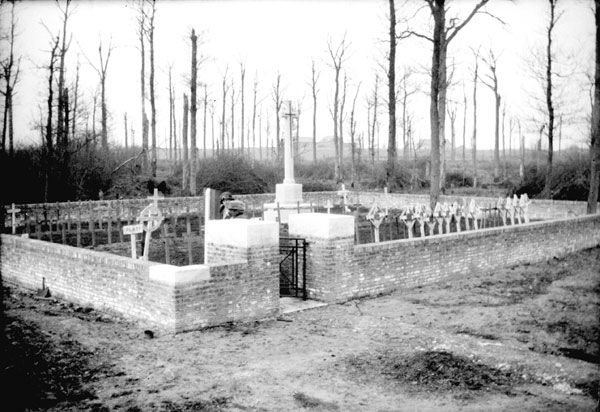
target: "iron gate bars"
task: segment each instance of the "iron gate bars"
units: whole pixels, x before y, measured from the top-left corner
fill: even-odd
[[[287,296],[302,297],[303,301],[307,299],[306,280],[306,250],[307,242],[302,238],[280,237],[280,253],[283,257],[279,264],[280,270],[280,295]]]

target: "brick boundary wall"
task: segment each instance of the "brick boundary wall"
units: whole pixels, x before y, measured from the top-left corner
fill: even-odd
[[[488,272],[495,269],[527,262],[532,263],[571,252],[600,245],[600,214],[542,222],[450,234],[361,245],[354,245],[352,235],[347,232],[340,234],[334,226],[345,227],[352,224],[352,218],[348,216],[323,215],[329,218],[313,217],[320,214],[304,214],[290,216],[290,236],[306,237],[308,244],[307,283],[309,298],[330,302],[341,302],[360,297],[373,296],[399,289],[422,285],[479,272]],[[329,226],[332,230],[314,229]]]
[[[263,246],[259,244],[238,245],[234,247],[211,242],[213,260],[206,265],[195,265],[179,267],[132,259],[105,253],[4,234],[0,235],[0,275],[3,284],[20,286],[32,290],[41,289],[43,277],[52,295],[83,305],[90,306],[102,311],[114,311],[145,326],[177,333],[226,323],[232,321],[246,321],[265,318],[276,315],[279,311],[278,261],[279,257],[277,224],[245,220],[214,221],[216,226],[207,228],[207,236],[211,238],[211,233],[222,231],[219,224],[233,222],[232,230],[237,233],[257,231],[256,225],[268,226],[275,240]]]

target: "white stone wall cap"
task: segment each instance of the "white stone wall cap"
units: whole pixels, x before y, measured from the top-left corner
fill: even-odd
[[[341,215],[321,213],[306,213],[302,214],[289,215],[289,232],[291,236],[308,237],[313,237],[326,239],[330,239],[354,236],[354,217],[347,215]]]
[[[171,285],[175,285],[187,283],[206,281],[210,279],[210,267],[206,265],[192,265],[181,267],[170,265],[154,265],[149,268],[149,279],[155,281]]]
[[[279,225],[275,222],[270,222],[246,219],[226,219],[224,220],[209,220],[206,225],[206,242],[210,244],[231,246],[247,248],[259,246],[269,247],[275,245],[279,245]]]

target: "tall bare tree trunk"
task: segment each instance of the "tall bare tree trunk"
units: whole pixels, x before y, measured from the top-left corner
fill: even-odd
[[[350,116],[350,127],[351,149],[351,186],[354,187],[356,180],[356,126],[355,110],[356,106],[356,100],[357,100],[360,88],[360,82],[357,87],[355,95],[353,100],[351,113]]]
[[[464,99],[463,122],[463,126],[462,147],[462,156],[463,172],[466,162],[466,129],[467,107],[467,96],[463,86]]]
[[[474,78],[473,93],[473,123],[472,146],[472,152],[473,174],[473,187],[476,188],[477,186],[478,173],[477,166],[477,93],[478,71],[478,56],[476,53],[475,58]]]
[[[276,78],[276,82],[273,87],[273,91],[272,95],[275,106],[276,131],[277,151],[277,159],[282,159],[282,142],[280,136],[280,113],[283,102],[282,92],[281,87],[281,75],[278,71]]]
[[[77,60],[76,71],[76,77],[74,89],[73,99],[72,112],[71,135],[74,139],[76,135],[77,114],[78,106],[79,78],[79,71],[80,69],[79,56]]]
[[[255,73],[255,77],[253,85],[253,105],[252,124],[251,129],[252,127],[252,159],[254,162],[256,155],[255,156],[256,145],[256,121],[257,99],[257,93],[258,81]]]
[[[144,8],[144,1],[142,0],[139,5],[138,18],[138,33],[140,44],[140,59],[141,63],[140,74],[141,96],[141,109],[142,131],[142,148],[145,152],[142,158],[142,174],[148,174],[148,161],[151,155],[149,151],[148,132],[148,121],[146,111],[146,90],[145,86],[146,82],[145,75],[145,51],[146,21],[146,16]]]
[[[386,183],[389,191],[393,191],[397,188],[394,180],[395,176],[395,168],[397,155],[396,146],[396,85],[395,81],[396,47],[397,38],[396,33],[396,14],[394,0],[389,0],[389,42],[388,69],[388,126],[388,145],[387,154]]]
[[[600,187],[600,2],[597,0],[595,2],[595,65],[594,88],[594,96],[592,109],[590,153],[591,154],[590,175],[590,184],[587,202],[587,214],[597,213],[597,204]]]
[[[522,134],[520,121],[518,123],[519,140],[520,146],[520,150],[519,157],[520,161],[519,170],[519,175],[522,183],[525,179],[525,148],[524,135]]]
[[[375,79],[375,84],[373,100],[373,111],[371,127],[371,144],[370,142],[371,150],[371,162],[373,169],[375,164],[375,130],[377,123],[378,101],[378,93],[379,77],[377,73]],[[378,151],[378,146],[377,149]]]
[[[542,192],[542,196],[550,199],[552,195],[551,190],[552,176],[553,154],[554,119],[555,115],[552,94],[552,33],[556,23],[557,19],[555,14],[555,10],[558,0],[548,0],[550,5],[550,20],[547,32],[547,51],[546,80],[546,102],[548,113],[548,144],[547,165],[545,183],[544,188]]]
[[[67,0],[65,4],[65,9],[61,9],[62,13],[63,26],[62,35],[62,43],[59,54],[60,55],[58,89],[58,102],[57,125],[57,142],[62,152],[66,151],[68,143],[67,131],[64,129],[65,103],[64,90],[65,92],[65,59],[70,43],[70,41],[68,46],[66,41],[67,31],[67,26],[69,15],[69,7],[71,0]]]
[[[224,153],[225,147],[225,132],[226,124],[225,120],[226,114],[226,102],[227,94],[229,90],[229,87],[227,83],[227,78],[228,66],[223,74],[222,87],[222,114],[220,124],[220,143],[216,154]]]
[[[340,180],[344,180],[344,138],[343,127],[345,118],[344,111],[345,103],[346,99],[347,85],[347,76],[345,72],[344,74],[343,89],[340,103],[339,120],[339,160]]]
[[[245,100],[244,96],[245,88],[245,68],[243,63],[240,63],[240,67],[241,81],[240,87],[241,109],[241,130],[240,132],[241,144],[240,148],[243,155],[244,149],[244,139],[245,133],[244,135],[245,117]]]
[[[189,172],[188,140],[188,116],[189,112],[188,99],[187,95],[184,92],[183,97],[184,102],[183,107],[183,115],[182,138],[183,159],[182,178],[182,187],[185,192],[188,186]]]
[[[197,160],[197,152],[196,135],[197,129],[196,125],[197,109],[197,36],[194,29],[192,29],[191,34],[192,51],[191,64],[191,70],[190,115],[191,116],[190,123],[190,145],[191,151],[190,174],[190,192],[191,196],[196,196],[196,182]]]
[[[316,140],[317,120],[317,96],[318,92],[317,87],[317,83],[321,73],[316,72],[315,66],[315,62],[316,61],[312,60],[311,75],[311,88],[313,100],[312,132],[313,152],[313,164],[316,164],[317,160],[317,145]]]
[[[152,12],[150,18],[148,31],[150,51],[150,77],[149,81],[150,93],[151,117],[152,146],[151,167],[152,176],[156,178],[157,163],[156,118],[155,93],[155,77],[154,54],[154,22],[156,7],[155,0],[152,0]]]
[[[125,145],[125,149],[128,149],[128,130],[127,117],[127,113],[124,113],[124,129]]]

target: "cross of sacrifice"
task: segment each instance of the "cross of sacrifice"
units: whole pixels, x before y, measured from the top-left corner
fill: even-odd
[[[342,197],[343,207],[346,213],[349,213],[350,211],[349,207],[347,206],[348,202],[347,200],[347,196],[350,192],[345,188],[345,184],[342,184],[342,189],[338,191],[337,190],[337,195]]]
[[[16,234],[16,226],[17,228],[16,219],[16,213],[20,212],[22,210],[18,208],[15,208],[15,204],[13,203],[12,202],[12,207],[8,211],[12,216],[12,223],[11,221],[12,227],[12,233],[13,235]]]
[[[298,114],[293,111],[292,106],[292,102],[288,100],[288,107],[287,112],[282,113],[282,117],[286,118],[289,126],[289,134],[284,142],[284,168],[285,172],[284,179],[283,183],[295,183],[294,174],[293,147],[292,149],[293,123],[293,119],[298,117]]]

